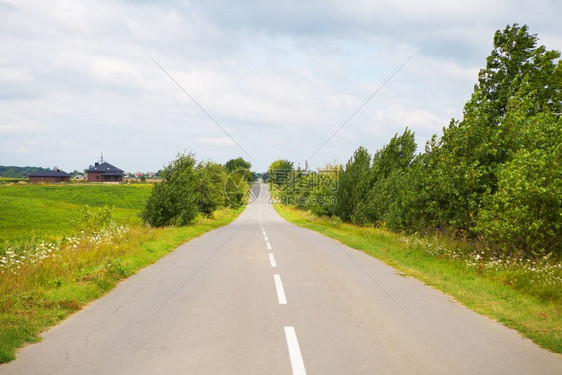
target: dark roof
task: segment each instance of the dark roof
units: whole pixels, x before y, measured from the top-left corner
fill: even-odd
[[[96,172],[101,173],[104,175],[115,175],[119,176],[120,175],[124,175],[124,171],[106,162],[105,162],[90,168],[86,171],[89,172]]]
[[[29,174],[29,177],[70,177],[70,174],[60,170],[43,170],[41,171],[36,171]]]

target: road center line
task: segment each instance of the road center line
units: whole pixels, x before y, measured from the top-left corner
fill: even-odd
[[[264,240],[267,241],[268,241],[268,237],[264,235]]]
[[[306,372],[303,359],[301,353],[298,342],[296,334],[294,327],[286,326],[284,329],[286,337],[292,370],[293,375],[306,375]]]
[[[276,290],[277,291],[279,304],[287,304],[287,302],[282,282],[280,277],[279,274],[274,274],[274,279]]]
[[[269,242],[266,242],[266,245],[268,250],[272,250],[272,248]]]
[[[271,265],[271,267],[277,267],[275,259],[273,254],[271,253],[269,253],[269,257]]]

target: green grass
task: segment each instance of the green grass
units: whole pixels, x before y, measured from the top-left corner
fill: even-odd
[[[150,228],[143,226],[138,215],[142,209],[152,189],[152,185],[117,185],[66,184],[62,185],[0,185],[0,262],[11,251],[26,258],[19,258],[22,263],[11,263],[6,267],[0,267],[0,363],[13,360],[17,349],[28,343],[40,341],[40,333],[109,291],[120,281],[159,259],[182,244],[208,231],[230,223],[244,210],[223,209],[216,211],[212,218],[199,217],[193,225],[173,228]],[[127,233],[122,233],[117,229],[100,243],[92,236],[77,241],[67,236],[74,236],[77,230],[71,222],[80,220],[85,205],[95,208],[112,206],[112,217],[115,224],[127,226]],[[53,252],[38,262],[36,256],[47,242]]]
[[[139,226],[133,227],[123,236],[110,243],[100,245],[82,240],[77,249],[67,244],[57,252],[58,256],[48,258],[38,263],[22,265],[15,276],[8,272],[0,273],[0,363],[13,360],[17,349],[28,343],[39,341],[41,332],[60,321],[86,304],[108,292],[121,280],[135,273],[140,269],[156,261],[183,243],[211,230],[230,223],[242,212],[243,207],[236,210],[226,209],[216,211],[213,218],[199,218],[193,225],[184,227],[150,228]]]
[[[40,239],[48,237],[68,235],[73,229],[71,223],[77,218],[85,204],[93,207],[114,206],[113,217],[118,224],[140,224],[138,213],[144,207],[144,203],[152,190],[152,185],[31,185],[11,186],[0,186],[0,242],[4,240],[15,241],[23,241],[33,237]]]
[[[483,269],[480,275],[477,268],[467,266],[464,260],[453,259],[431,255],[419,246],[408,245],[404,240],[405,236],[380,229],[362,227],[343,223],[327,218],[320,218],[301,210],[281,205],[275,205],[276,211],[285,219],[299,226],[313,230],[338,240],[351,247],[362,251],[389,264],[407,275],[412,276],[450,295],[461,303],[477,312],[497,320],[505,325],[518,331],[539,345],[556,353],[562,353],[562,292],[559,282],[553,285],[543,284],[539,286],[521,282],[521,273],[517,269],[504,271]],[[438,243],[443,246],[454,246],[455,244],[445,239],[429,238],[428,243]]]

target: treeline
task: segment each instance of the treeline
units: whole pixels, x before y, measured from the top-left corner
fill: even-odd
[[[230,160],[224,165],[209,161],[198,162],[192,154],[179,154],[175,160],[167,165],[160,173],[163,182],[155,184],[152,192],[147,201],[141,217],[144,222],[152,226],[175,226],[188,225],[200,214],[207,216],[212,215],[214,211],[222,207],[238,207],[246,203],[249,192],[249,183],[256,178],[250,170],[252,164],[240,158]]]
[[[468,239],[488,250],[526,257],[542,256],[551,253],[562,256],[562,126],[560,118],[562,107],[562,65],[559,51],[551,51],[537,45],[538,37],[528,32],[528,27],[515,24],[495,33],[493,50],[480,73],[471,98],[465,105],[462,120],[452,120],[440,137],[434,136],[426,145],[424,152],[417,154],[414,133],[407,129],[401,134],[396,134],[385,147],[371,155],[362,147],[358,148],[345,166],[329,166],[324,170],[332,170],[337,187],[330,189],[328,184],[319,183],[321,174],[298,170],[276,185],[283,189],[284,201],[323,215],[334,215],[348,222],[381,226],[404,232],[443,231]],[[328,199],[331,195],[336,198],[334,204],[318,205],[318,196]]]
[[[19,178],[27,178],[32,173],[36,171],[41,171],[48,170],[48,168],[25,166],[27,167],[9,166],[0,166],[0,177]]]

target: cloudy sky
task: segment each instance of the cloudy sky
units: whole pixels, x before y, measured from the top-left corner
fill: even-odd
[[[415,131],[419,149],[453,117],[459,118],[492,45],[493,32],[513,23],[527,24],[547,48],[562,50],[562,3],[556,0],[518,1],[470,1],[436,0],[377,1],[373,0],[277,1],[166,1],[0,0],[0,165],[58,167],[67,171],[87,169],[103,151],[106,160],[127,171],[156,171],[182,151],[195,152],[198,159],[210,159],[221,163],[241,155],[252,162],[255,171],[265,170],[273,159],[283,158],[315,168],[331,162],[345,162],[359,145],[365,146],[373,153],[406,127]],[[344,128],[311,158],[321,145],[412,55],[411,59]],[[161,70],[151,57],[235,139],[239,147]]]

